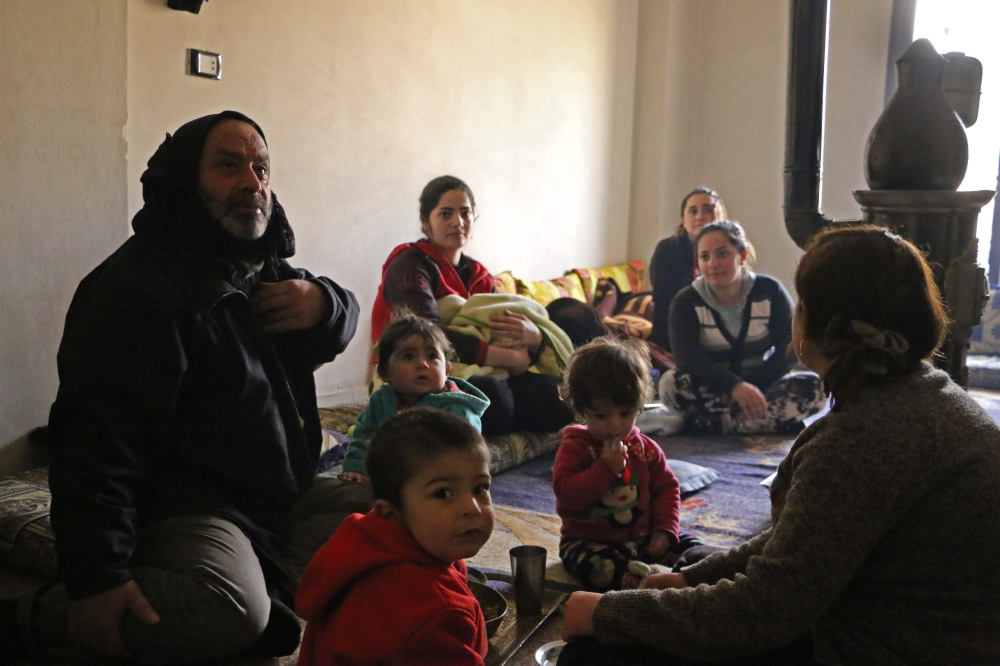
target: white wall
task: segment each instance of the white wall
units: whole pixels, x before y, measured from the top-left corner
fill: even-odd
[[[641,0],[632,194],[629,253],[648,262],[657,240],[671,233],[678,223],[680,198],[694,186],[708,185],[724,197],[730,217],[743,223],[758,253],[757,270],[778,277],[791,292],[795,265],[801,254],[785,231],[782,209],[789,0]],[[833,0],[830,15],[828,76],[829,98],[826,120],[823,200],[824,213],[838,217],[856,217],[859,213],[850,190],[865,187],[862,166],[864,140],[881,111],[892,0]]]
[[[695,2],[672,0],[640,0],[632,174],[632,180],[628,252],[630,259],[640,259],[648,263],[657,242],[672,233],[678,222],[680,198],[692,186],[684,184],[696,176],[691,173],[700,141],[696,139],[694,128],[702,85],[697,76],[700,51],[698,43],[704,30],[701,11]]]
[[[171,11],[156,2],[132,0],[128,18],[129,156],[128,175],[130,213],[142,206],[139,177],[164,133],[195,117],[227,108],[243,111],[258,122],[267,134],[273,165],[273,188],[287,210],[300,247],[294,263],[331,277],[357,293],[363,312],[362,325],[347,352],[317,374],[320,395],[336,401],[365,383],[370,313],[384,260],[394,245],[418,238],[417,196],[428,179],[448,172],[468,180],[476,195],[481,215],[468,252],[496,272],[509,268],[528,278],[551,278],[571,267],[601,265],[626,260],[637,19],[637,2],[608,0],[430,0],[419,2],[306,0],[277,4],[263,0],[205,3],[199,16]],[[222,81],[184,75],[184,49],[193,47],[223,53]]]
[[[861,211],[852,194],[852,190],[868,188],[864,175],[864,149],[868,136],[884,107],[885,76],[892,8],[892,0],[833,0],[829,18],[830,34],[829,43],[826,118],[821,208],[826,216],[835,219],[860,219]]]
[[[29,450],[23,435],[45,422],[57,388],[56,353],[69,303],[78,281],[126,238],[127,199],[124,128],[126,120],[126,0],[95,0],[88,2],[66,2],[59,0],[1,0],[0,5],[0,245],[0,474],[39,462],[38,454]]]

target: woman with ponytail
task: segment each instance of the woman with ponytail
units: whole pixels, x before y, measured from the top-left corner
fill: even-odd
[[[795,350],[802,361],[819,372],[833,399],[833,410],[851,400],[865,387],[881,386],[920,369],[923,361],[935,353],[947,333],[947,319],[931,270],[919,251],[910,243],[880,228],[863,226],[842,229],[820,235],[800,262],[796,275],[796,287],[800,300],[794,320],[793,335]]]
[[[821,232],[801,260],[795,279],[800,300],[794,315],[793,344],[801,359],[821,376],[833,399],[832,412],[803,431],[779,468],[771,490],[772,526],[740,547],[710,556],[680,572],[649,576],[642,591],[572,594],[565,607],[565,638],[589,637],[564,648],[559,664],[686,664],[710,662],[730,664],[1000,664],[1000,427],[962,388],[929,362],[946,334],[947,324],[937,285],[919,249],[883,228],[861,226]]]

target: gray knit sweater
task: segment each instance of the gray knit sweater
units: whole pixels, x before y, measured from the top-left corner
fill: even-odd
[[[606,642],[640,642],[679,656],[706,659],[734,659],[786,644],[807,631],[813,633],[816,660],[825,664],[1000,664],[1000,430],[991,417],[943,373],[926,365],[920,372],[880,388],[873,388],[803,431],[781,466],[771,491],[772,527],[734,550],[713,555],[683,572],[691,587],[683,590],[611,592],[602,598],[593,616],[597,637]]]

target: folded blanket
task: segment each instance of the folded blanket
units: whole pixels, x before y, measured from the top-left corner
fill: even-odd
[[[503,338],[493,335],[489,322],[491,316],[508,311],[524,315],[538,327],[547,341],[537,363],[528,370],[541,374],[561,377],[573,351],[572,343],[566,333],[551,321],[545,308],[534,300],[516,294],[474,294],[467,300],[455,295],[449,295],[437,300],[441,320],[452,329],[474,336],[489,343],[501,342]],[[505,370],[485,367],[454,364],[452,370],[453,376],[466,377],[470,374],[506,374]]]

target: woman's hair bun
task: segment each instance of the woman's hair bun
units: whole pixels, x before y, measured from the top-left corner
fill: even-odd
[[[795,284],[804,316],[800,329],[803,337],[816,344],[829,363],[823,373],[824,383],[834,399],[834,407],[853,397],[862,386],[888,380],[921,367],[920,362],[935,354],[947,331],[947,321],[939,291],[932,272],[920,249],[887,229],[868,225],[832,228],[821,232],[811,242],[796,271]]]

